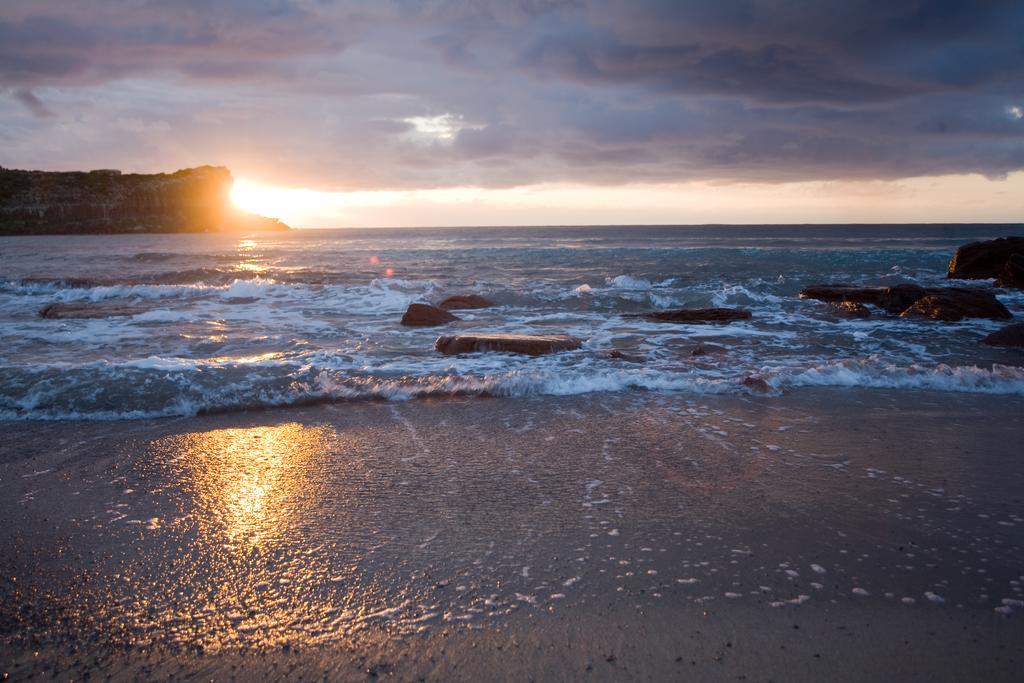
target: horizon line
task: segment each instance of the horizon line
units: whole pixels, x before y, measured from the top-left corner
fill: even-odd
[[[1009,227],[1024,226],[1024,218],[1020,221],[961,221],[939,222],[933,221],[911,222],[906,221],[848,222],[765,223],[643,223],[547,224],[483,224],[431,225],[406,225],[402,226],[388,225],[339,226],[331,227],[306,227],[288,226],[294,231],[317,231],[358,229],[373,230],[419,230],[442,229],[474,229],[561,228],[671,228],[675,227],[698,228],[702,227],[713,228],[755,227],[762,228],[785,227],[875,227],[898,226],[906,227],[963,226],[978,226]]]

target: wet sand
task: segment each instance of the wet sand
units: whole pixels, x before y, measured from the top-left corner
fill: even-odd
[[[113,423],[4,423],[0,458],[0,667],[14,678],[217,679],[576,680],[1015,680],[1024,666],[1024,465],[1020,456],[1024,398],[921,392],[805,390],[781,397],[692,396],[639,393],[527,399],[478,399],[346,404],[178,419]]]

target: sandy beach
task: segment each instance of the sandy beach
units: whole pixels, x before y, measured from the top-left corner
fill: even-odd
[[[897,391],[816,389],[777,398],[634,393],[507,399],[456,399],[338,404],[151,421],[7,423],[0,451],[0,636],[0,666],[13,678],[195,679],[458,680],[1016,680],[1024,660],[1024,519],[1021,515],[1020,397]]]

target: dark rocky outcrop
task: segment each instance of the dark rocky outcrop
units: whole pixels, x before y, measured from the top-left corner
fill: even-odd
[[[947,277],[958,279],[984,279],[995,278],[997,285],[1005,287],[1024,288],[1024,237],[1015,236],[972,243],[959,247],[949,263]]]
[[[438,307],[444,310],[473,309],[486,308],[495,305],[494,302],[482,296],[473,294],[467,295],[458,295],[449,297],[438,304]]]
[[[873,305],[891,314],[903,317],[924,317],[945,321],[956,321],[966,318],[1008,319],[1013,317],[991,291],[985,289],[952,287],[946,288],[926,288],[915,285],[906,284],[890,287],[861,287],[846,285],[820,285],[804,288],[799,297],[820,300],[835,305]]]
[[[982,340],[985,344],[993,346],[998,346],[1024,348],[1024,323],[1016,323],[1004,327],[999,330],[988,335]]]
[[[234,182],[229,170],[223,167],[203,166],[170,173],[150,174],[125,174],[111,170],[84,172],[53,172],[0,169],[0,235],[27,234],[70,234],[203,232],[287,230],[288,226],[275,219],[258,216],[234,208],[229,195]]]
[[[407,326],[436,326],[459,320],[460,319],[446,311],[428,304],[415,303],[410,305],[401,320],[401,324]]]
[[[996,285],[1008,288],[1024,289],[1024,254],[1016,253],[1010,256],[997,277]]]
[[[962,288],[949,288],[947,289],[931,290],[900,313],[900,317],[923,317],[942,321],[953,322],[968,318],[1008,319],[1012,317],[1010,313],[990,291]]]
[[[442,336],[437,339],[435,346],[436,350],[446,355],[452,355],[477,352],[503,352],[537,356],[555,352],[578,349],[582,344],[582,340],[570,336],[554,335],[516,335],[483,334],[479,335],[466,335]]]
[[[39,316],[46,319],[92,319],[122,316],[131,316],[146,312],[145,308],[117,303],[94,304],[82,303],[54,303],[46,306],[39,311]]]
[[[892,314],[900,313],[927,293],[925,288],[916,285],[906,284],[889,287],[866,287],[838,284],[834,285],[817,285],[804,288],[800,293],[800,298],[814,299],[830,303],[842,303],[846,302],[876,306]]]
[[[709,323],[722,323],[751,318],[751,312],[741,309],[719,308],[704,308],[700,309],[678,309],[643,313],[640,317],[659,322],[684,323],[694,323],[698,324]]]

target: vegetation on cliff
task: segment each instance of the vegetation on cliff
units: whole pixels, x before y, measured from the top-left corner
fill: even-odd
[[[73,234],[199,232],[285,230],[289,227],[277,220],[242,211],[233,206],[229,196],[234,181],[226,167],[203,166],[170,173],[150,174],[124,174],[115,170],[99,170],[87,172],[53,172],[0,169],[0,234]]]

